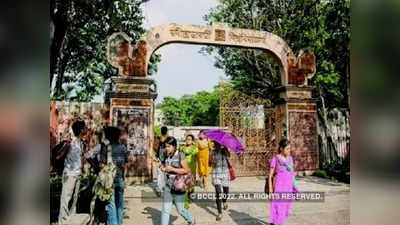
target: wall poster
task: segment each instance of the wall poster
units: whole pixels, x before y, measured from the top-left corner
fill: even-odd
[[[149,141],[150,139],[148,131],[150,118],[150,109],[142,108],[129,108],[131,109],[123,108],[115,108],[114,111],[114,126],[117,126],[128,134],[128,138],[127,145],[128,151],[132,152],[135,156],[142,155],[146,155],[147,151],[149,147]]]

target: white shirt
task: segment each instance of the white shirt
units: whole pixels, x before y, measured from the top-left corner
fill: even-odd
[[[101,150],[101,145],[100,143],[96,145],[91,149],[91,150],[86,153],[85,153],[84,157],[88,159],[91,158],[93,158],[97,156],[97,159],[100,160],[100,156],[99,154]],[[106,145],[110,144],[108,143],[110,142],[106,139],[102,142]]]
[[[64,173],[68,176],[78,176],[82,174],[82,141],[77,138],[73,135],[70,148],[65,159],[64,166]]]

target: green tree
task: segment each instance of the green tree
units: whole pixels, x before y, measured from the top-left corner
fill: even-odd
[[[179,99],[176,99],[172,97],[164,97],[163,101],[158,106],[161,110],[163,114],[163,124],[166,125],[177,125],[178,121],[182,119],[185,116],[184,112],[182,108],[183,108]],[[183,119],[183,120],[187,120],[185,119]]]
[[[203,92],[199,92],[193,97],[195,97],[196,107],[193,117],[193,126],[217,126],[219,122],[219,97],[217,91],[209,92],[201,91]]]
[[[210,23],[215,22],[223,22],[231,24],[233,27],[268,31],[282,37],[289,45],[294,52],[302,50],[313,52],[317,59],[317,73],[311,81],[317,87],[313,94],[323,100],[328,108],[339,107],[349,107],[349,61],[350,19],[350,0],[284,0],[280,1],[270,0],[220,0],[218,6],[214,8],[205,16],[205,20]],[[227,76],[233,79],[234,88],[248,94],[270,99],[274,101],[278,96],[274,88],[280,85],[280,76],[277,62],[267,53],[257,50],[220,47],[205,47],[202,51],[216,56],[216,67],[224,70]]]
[[[165,97],[161,103],[157,107],[161,109],[163,113],[164,117],[163,123],[166,125],[179,126],[217,126],[219,122],[219,94],[217,90],[210,92],[203,91],[197,93],[193,95],[185,95],[178,99],[170,97]]]
[[[117,73],[116,69],[108,64],[105,53],[106,49],[107,37],[115,32],[121,31],[128,34],[134,44],[145,31],[142,26],[143,20],[143,15],[140,6],[143,0],[72,0],[70,1],[50,0],[50,63],[51,99],[66,100],[88,101],[92,100],[94,96],[104,92],[104,82],[111,76]],[[150,67],[149,73],[153,73],[157,70],[156,63],[160,61],[160,55],[153,55],[151,62],[153,66]]]

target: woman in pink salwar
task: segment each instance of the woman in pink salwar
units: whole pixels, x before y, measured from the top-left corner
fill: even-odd
[[[290,148],[288,139],[282,139],[279,144],[278,154],[272,158],[270,163],[269,184],[269,192],[275,194],[286,193],[290,193],[297,192],[297,188],[294,180],[295,176],[293,165],[293,160],[290,154]],[[287,218],[289,215],[292,203],[291,200],[275,200],[277,199],[271,201],[270,210],[270,223],[276,225],[285,225]],[[273,177],[275,173],[275,182]]]

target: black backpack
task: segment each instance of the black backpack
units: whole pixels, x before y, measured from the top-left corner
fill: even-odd
[[[101,143],[101,149],[99,153],[100,157],[100,159],[96,158],[98,157],[84,159],[90,164],[90,166],[95,174],[98,174],[100,172],[101,168],[100,169],[100,164],[106,164],[106,147],[104,143]]]
[[[62,141],[52,148],[50,154],[51,154],[50,159],[51,167],[51,171],[49,172],[53,172],[61,176],[63,172],[64,168],[64,163],[66,156],[67,155],[71,145],[71,141],[69,140],[65,140],[63,141]]]

